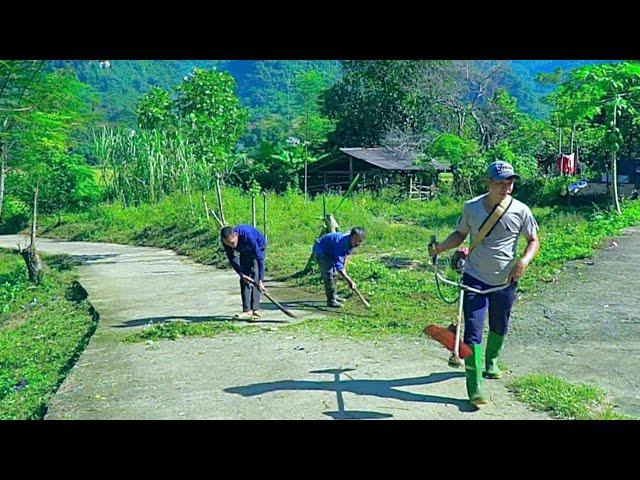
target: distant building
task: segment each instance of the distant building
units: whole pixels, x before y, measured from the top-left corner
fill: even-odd
[[[414,164],[415,156],[400,153],[392,149],[381,147],[376,148],[339,148],[341,153],[335,156],[326,158],[310,165],[308,169],[308,189],[309,193],[334,190],[346,190],[356,175],[361,174],[358,183],[359,188],[376,189],[394,185],[404,186],[409,194],[430,188],[433,194],[438,173],[452,171],[449,167],[433,160],[429,161],[428,166]]]

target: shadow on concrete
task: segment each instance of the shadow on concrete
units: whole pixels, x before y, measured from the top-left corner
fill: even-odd
[[[70,255],[74,260],[79,261],[83,263],[87,263],[105,259],[106,258],[112,258],[120,255],[116,253],[112,253],[110,254],[105,254],[83,255]],[[106,263],[116,263],[114,262],[103,262]]]
[[[364,315],[347,312],[342,309],[331,308],[326,306],[326,300],[322,301],[315,301],[311,300],[307,301],[281,301],[277,299],[282,306],[290,310],[299,310],[313,312],[320,312],[332,314],[339,314],[348,317],[366,318],[368,316]],[[266,310],[279,310],[277,306],[270,302],[265,302],[261,301],[261,309]]]
[[[177,321],[184,321],[194,323],[224,321],[229,321],[256,324],[272,323],[279,324],[285,324],[290,323],[286,320],[275,320],[261,319],[256,321],[248,322],[236,319],[232,316],[185,316],[176,315],[172,316],[167,316],[149,317],[129,320],[113,326],[112,328],[128,328],[152,324],[156,324],[167,323]]]
[[[476,410],[467,400],[416,393],[395,389],[399,387],[426,385],[464,376],[462,372],[449,372],[433,373],[427,376],[389,380],[360,380],[356,379],[344,380],[339,379],[341,374],[355,369],[338,369],[316,370],[309,372],[316,374],[334,374],[334,381],[306,381],[286,380],[235,387],[225,388],[224,392],[237,394],[247,397],[260,395],[271,392],[292,390],[303,391],[336,391],[338,410],[322,413],[335,419],[372,419],[393,417],[390,414],[366,411],[346,411],[344,404],[343,393],[348,392],[353,394],[400,400],[410,402],[448,404],[455,405],[461,412],[472,412]]]

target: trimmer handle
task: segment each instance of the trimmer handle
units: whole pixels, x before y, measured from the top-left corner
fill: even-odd
[[[431,235],[429,244],[428,245],[429,248],[435,247],[437,244],[436,236],[435,235]],[[432,259],[432,264],[436,265],[436,256],[433,256]]]

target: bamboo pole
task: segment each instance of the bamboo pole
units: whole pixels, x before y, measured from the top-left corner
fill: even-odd
[[[326,195],[324,192],[322,197],[323,201],[323,219],[326,218]]]
[[[203,200],[204,206],[207,222],[211,221],[210,220],[210,217],[208,209],[208,204],[207,206],[206,198],[204,194],[202,194],[202,198]]]
[[[217,175],[216,176],[216,186],[218,203],[220,218],[222,222],[226,225],[226,220],[224,214],[223,208],[223,204],[221,190],[219,181],[221,176]]]
[[[618,215],[622,213],[621,212],[618,195],[617,180],[617,170],[616,149],[615,145],[612,145],[612,168],[611,166],[612,174],[612,180],[614,206]],[[617,124],[617,104],[614,104],[613,115],[613,129],[615,133]]]
[[[262,195],[264,195],[263,202],[263,231],[265,239],[266,241],[267,239],[267,196],[266,192]]]
[[[30,248],[35,254],[36,250],[36,236],[37,226],[36,228],[37,220],[37,205],[39,190],[39,186],[37,184],[34,192],[33,209],[33,215],[31,233],[31,243]]]
[[[252,220],[252,224],[254,228],[257,226],[256,219],[256,209],[255,194],[252,193],[251,196],[251,200]]]

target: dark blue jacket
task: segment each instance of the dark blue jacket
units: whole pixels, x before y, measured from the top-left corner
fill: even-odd
[[[257,260],[259,275],[259,280],[264,280],[264,264],[266,244],[266,240],[260,231],[250,225],[241,225],[236,226],[233,231],[238,233],[238,243],[235,249],[223,244],[226,254],[233,269],[240,275],[242,272],[239,260],[235,256],[234,251],[238,251],[243,256],[248,255],[256,258]]]
[[[313,248],[314,255],[324,255],[331,259],[334,263],[334,267],[341,272],[344,268],[345,257],[351,253],[353,249],[351,245],[349,233],[344,233],[336,232],[324,235],[315,241]]]

